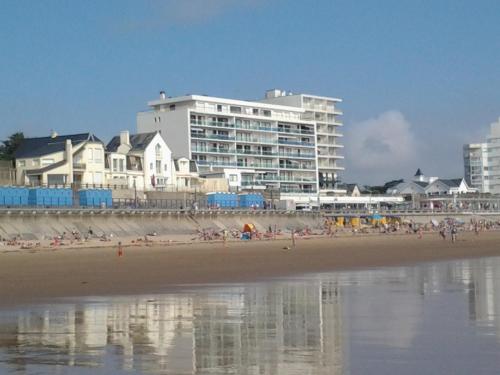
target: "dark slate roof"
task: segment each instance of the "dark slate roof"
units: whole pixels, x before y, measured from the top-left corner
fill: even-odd
[[[458,178],[454,179],[441,179],[437,180],[440,181],[450,187],[459,187],[463,179],[461,178]]]
[[[429,185],[428,182],[418,181],[411,181],[414,183],[424,188],[428,186]]]
[[[423,173],[422,173],[420,168],[418,168],[414,176],[416,177],[417,176],[423,176]]]
[[[65,150],[66,140],[71,139],[73,146],[80,144],[87,141],[103,143],[91,133],[81,133],[83,134],[63,135],[59,135],[53,138],[54,137],[25,138],[14,153],[14,158],[30,158],[37,157],[63,151]]]
[[[132,147],[131,151],[144,151],[145,149],[150,143],[154,137],[158,133],[154,132],[148,133],[142,133],[130,135],[130,144]],[[120,136],[115,136],[111,140],[106,147],[106,151],[111,152],[116,152],[120,144]]]

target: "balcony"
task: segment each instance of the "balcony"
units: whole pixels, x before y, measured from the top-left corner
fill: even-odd
[[[234,153],[234,149],[228,149],[212,148],[194,147],[196,148],[192,148],[192,152],[197,153],[215,153],[230,154]]]
[[[205,121],[191,120],[191,125],[199,126],[204,127],[210,127],[229,128],[234,128],[235,126],[233,123],[217,121]]]
[[[278,164],[260,163],[244,163],[238,162],[237,165],[239,167],[251,168],[270,169],[276,169],[278,168]]]
[[[235,137],[223,135],[209,135],[197,133],[191,133],[191,138],[205,139],[209,139],[227,141],[234,141]]]
[[[278,142],[280,144],[291,145],[309,147],[315,147],[315,144],[313,143],[308,142],[294,141],[279,139]]]
[[[86,168],[86,164],[84,163],[73,163],[73,169],[78,170],[85,170]]]
[[[314,131],[313,130],[299,129],[294,129],[278,128],[278,132],[282,133],[293,134],[301,134],[314,135]]]
[[[246,130],[259,131],[270,132],[274,132],[278,131],[278,127],[266,126],[246,125],[242,123],[243,124],[240,124],[236,123],[235,126],[236,129]]]
[[[250,150],[236,149],[236,154],[243,155],[255,155],[267,157],[277,157],[278,153],[276,152],[264,151]]]
[[[247,138],[237,137],[234,139],[238,142],[249,143],[268,144],[277,144],[277,141],[273,139],[265,138]]]
[[[315,155],[311,153],[312,154],[298,153],[284,153],[280,152],[279,155],[280,158],[303,158],[314,159],[315,157]]]
[[[200,166],[212,166],[231,167],[236,167],[238,166],[237,163],[233,162],[213,161],[201,160],[197,160],[196,163]]]
[[[295,165],[282,165],[281,164],[280,169],[297,170],[314,170],[316,169],[314,165],[304,165],[296,164],[298,165],[293,164]]]

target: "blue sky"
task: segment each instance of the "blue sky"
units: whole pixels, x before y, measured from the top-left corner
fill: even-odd
[[[418,166],[427,174],[453,178],[462,175],[461,149],[464,142],[479,141],[487,134],[489,124],[500,117],[500,1],[428,0],[339,1],[335,0],[150,0],[62,1],[3,0],[0,4],[0,108],[2,115],[0,140],[17,130],[31,136],[47,136],[52,128],[61,133],[91,131],[106,141],[123,128],[135,131],[135,116],[162,88],[170,95],[193,93],[248,99],[261,98],[266,89],[276,88],[343,98],[346,165],[344,180],[371,183],[412,175]]]

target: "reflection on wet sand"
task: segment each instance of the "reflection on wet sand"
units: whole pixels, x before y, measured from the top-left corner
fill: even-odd
[[[226,288],[222,291],[204,291],[137,299],[132,302],[116,300],[111,303],[93,303],[44,307],[3,316],[0,322],[2,355],[0,362],[5,362],[11,370],[25,370],[29,365],[102,366],[106,356],[115,356],[118,368],[124,370],[185,374],[214,372],[260,374],[343,373],[344,348],[338,287],[333,282],[316,280],[300,283],[278,283]]]
[[[491,258],[431,264],[411,267],[318,275],[267,283],[198,290],[150,297],[120,298],[41,306],[14,312],[3,312],[0,316],[0,372],[25,372],[32,367],[49,371],[57,366],[70,373],[72,368],[83,367],[113,373],[123,372],[185,374],[225,373],[231,374],[349,374],[352,366],[351,358],[361,359],[364,351],[354,352],[360,343],[374,350],[411,350],[426,327],[426,317],[433,308],[437,316],[444,315],[435,305],[435,300],[450,299],[452,305],[463,306],[463,311],[457,310],[457,314],[487,327],[500,339],[500,259]]]

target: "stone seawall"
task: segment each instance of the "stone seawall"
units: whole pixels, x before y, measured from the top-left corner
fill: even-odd
[[[269,226],[284,230],[289,230],[293,228],[303,228],[307,226],[313,229],[318,229],[322,227],[323,221],[321,215],[309,213],[282,213],[266,212],[244,213],[223,212],[215,213],[199,213],[195,214],[185,213],[146,212],[136,212],[130,211],[124,212],[107,210],[91,212],[71,211],[28,211],[5,213],[0,214],[0,237],[7,238],[18,236],[26,240],[42,240],[64,233],[70,233],[75,230],[81,233],[88,233],[89,226],[98,236],[104,233],[120,237],[141,236],[155,232],[159,235],[180,235],[195,234],[197,230],[210,228],[219,229],[237,229],[241,230],[246,223],[253,223],[259,231],[266,231]]]

